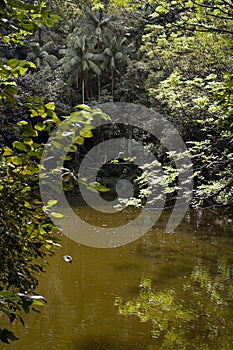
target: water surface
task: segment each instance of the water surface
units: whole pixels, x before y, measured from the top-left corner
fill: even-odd
[[[151,324],[140,322],[139,318],[135,316],[126,317],[119,314],[118,309],[114,304],[115,297],[121,297],[125,300],[131,300],[139,294],[139,286],[142,276],[149,276],[158,290],[172,288],[181,293],[183,282],[189,277],[195,266],[201,265],[215,268],[219,261],[223,261],[233,268],[233,250],[232,211],[218,210],[190,211],[173,234],[164,233],[164,228],[170,211],[165,212],[153,229],[136,241],[123,247],[108,249],[102,249],[83,246],[72,241],[64,235],[61,235],[62,248],[50,259],[46,274],[40,276],[38,292],[46,297],[48,304],[42,308],[40,314],[33,312],[24,316],[25,322],[25,328],[18,323],[12,327],[20,340],[9,345],[0,346],[4,350],[103,350],[133,350],[158,349],[151,335]],[[78,207],[78,214],[91,220],[93,225],[100,226],[105,222],[105,218],[94,214],[88,207]],[[73,257],[73,263],[66,263],[62,257],[67,254]],[[111,223],[117,225],[119,216],[112,216]]]

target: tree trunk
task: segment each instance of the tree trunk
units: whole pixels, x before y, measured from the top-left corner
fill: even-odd
[[[112,101],[114,101],[114,70],[115,69],[111,68],[111,87]]]
[[[100,101],[100,89],[101,91],[100,82],[100,77],[99,74],[97,78],[99,80],[97,81],[98,87],[98,101]]]
[[[82,77],[82,103],[85,104],[85,80],[83,76]]]

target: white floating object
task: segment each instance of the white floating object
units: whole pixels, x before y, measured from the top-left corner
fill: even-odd
[[[72,257],[68,255],[64,255],[63,257],[65,261],[66,262],[71,263],[72,261]]]

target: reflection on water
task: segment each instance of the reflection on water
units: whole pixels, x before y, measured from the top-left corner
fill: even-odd
[[[154,286],[150,277],[143,277],[140,283],[138,295],[131,300],[124,302],[120,296],[115,299],[115,305],[118,306],[119,313],[125,316],[136,316],[143,322],[150,322],[151,326],[151,334],[156,343],[154,348],[165,349],[175,349],[184,350],[188,349],[197,350],[217,350],[222,349],[227,350],[231,350],[233,346],[233,340],[232,333],[233,327],[232,316],[233,294],[232,265],[228,265],[224,261],[220,261],[217,265],[207,268],[200,264],[195,267],[191,275],[184,279],[182,291],[176,288],[162,289],[155,284]]]
[[[116,297],[120,297],[124,300],[134,300],[140,291],[139,286],[142,276],[149,276],[158,291],[173,289],[184,299],[186,307],[190,302],[188,293],[182,293],[184,282],[188,281],[196,266],[208,269],[213,279],[218,261],[224,261],[228,267],[233,267],[233,256],[232,252],[233,244],[232,216],[229,212],[225,215],[223,211],[214,212],[207,211],[190,211],[174,234],[165,234],[164,229],[170,212],[164,213],[154,228],[138,240],[126,246],[113,249],[101,249],[82,246],[70,240],[65,235],[61,236],[62,247],[51,259],[45,275],[41,275],[38,291],[47,298],[48,304],[41,310],[41,314],[32,313],[25,316],[25,329],[19,323],[14,326],[15,333],[19,336],[20,340],[8,346],[1,346],[3,350],[97,350],[141,350],[158,349],[151,335],[151,322],[141,322],[137,315],[126,317],[119,314],[118,307],[114,305]],[[96,221],[100,225],[102,220],[86,207],[79,207],[78,212],[84,217],[91,219],[93,225]],[[227,323],[233,315],[233,311],[229,310],[223,316],[223,322]],[[71,264],[64,262],[63,255],[70,255],[73,259]],[[112,223],[116,220],[119,225],[119,216],[113,216]],[[232,274],[227,277],[232,281]]]

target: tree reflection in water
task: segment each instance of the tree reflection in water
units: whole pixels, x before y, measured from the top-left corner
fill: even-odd
[[[150,349],[158,349],[201,350],[218,350],[220,349],[229,350],[233,348],[233,323],[232,319],[233,289],[232,266],[223,261],[219,261],[214,267],[203,266],[201,263],[194,268],[191,275],[182,284],[181,290],[173,289],[160,290],[152,285],[152,277],[142,277],[138,294],[134,299],[124,302],[121,297],[116,298],[115,303],[118,307],[119,313],[126,316],[131,315],[135,315],[140,318],[141,322],[152,322],[152,336],[154,340],[154,344]]]

